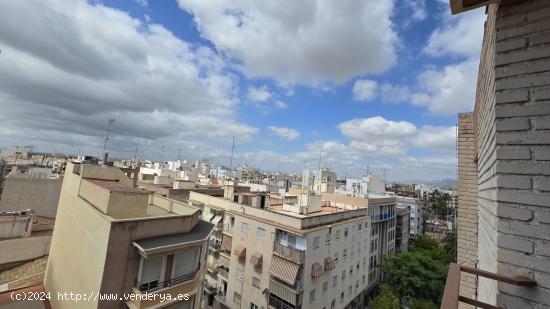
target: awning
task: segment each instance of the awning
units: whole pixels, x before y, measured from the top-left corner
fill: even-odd
[[[299,269],[299,265],[294,263],[275,255],[272,256],[272,261],[269,272],[275,277],[291,285],[295,285],[295,284]]]
[[[324,266],[324,270],[327,271],[333,270],[335,267],[335,261],[330,257],[326,257],[328,258],[325,258]]]
[[[221,250],[224,251],[231,251],[232,243],[232,237],[225,234],[222,234],[222,239]]]
[[[263,257],[262,253],[258,252],[255,252],[250,258],[250,262],[255,266],[261,266],[262,264]]]
[[[218,215],[214,216],[214,217],[211,222],[215,225],[216,225],[222,220],[222,216]]]
[[[246,256],[246,246],[242,244],[238,246],[237,247],[234,251],[234,253],[237,257],[242,258]]]
[[[207,240],[213,228],[212,224],[203,220],[199,220],[198,222],[192,230],[186,233],[176,234],[156,237],[134,241],[133,244],[139,251],[140,255],[148,258],[148,256],[164,252],[178,250],[187,247],[201,244],[202,242]]]
[[[312,265],[311,275],[313,278],[317,278],[321,276],[323,273],[323,267],[317,262]]]

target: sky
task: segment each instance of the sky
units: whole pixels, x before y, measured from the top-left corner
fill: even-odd
[[[265,1],[243,0],[112,0],[98,1],[70,0],[5,1],[0,12],[0,147],[32,144],[36,151],[101,155],[108,119],[114,118],[111,143],[107,146],[112,158],[132,158],[137,148],[138,159],[175,160],[179,156],[190,161],[204,158],[229,166],[233,137],[235,141],[233,166],[243,164],[271,171],[300,172],[302,168],[331,167],[341,177],[357,177],[369,170],[386,176],[388,180],[415,180],[456,179],[456,131],[457,113],[473,109],[485,14],[482,8],[452,17],[447,0],[283,0]]]

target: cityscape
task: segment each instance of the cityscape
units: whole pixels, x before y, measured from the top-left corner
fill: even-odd
[[[550,308],[550,0],[424,0],[268,1],[146,0],[110,1],[60,0],[42,1],[0,1],[0,167],[0,309],[39,308],[337,309],[367,309]]]

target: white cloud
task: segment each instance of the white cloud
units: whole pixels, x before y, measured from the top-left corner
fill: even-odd
[[[355,119],[344,122],[338,125],[342,134],[351,140],[350,146],[359,150],[374,151],[382,151],[387,155],[391,155],[395,156],[404,155],[409,148],[417,148],[440,152],[455,152],[456,135],[454,126],[444,127],[439,127],[426,125],[419,128],[415,125],[407,121],[396,121],[388,120],[380,116],[375,117]]]
[[[349,120],[338,125],[338,127],[343,135],[353,140],[364,141],[389,141],[410,136],[416,134],[417,130],[415,125],[406,121],[395,121],[387,120],[379,115],[375,117]]]
[[[451,152],[451,153],[456,151],[456,127],[454,126],[443,127],[426,125],[420,128],[416,137],[410,140],[410,144],[415,147],[419,148],[428,149],[439,151]]]
[[[379,87],[381,97],[384,102],[391,103],[397,103],[406,102],[411,99],[411,92],[408,86],[398,85],[393,85],[388,83],[384,83]]]
[[[405,21],[405,25],[407,26],[408,25],[412,22],[422,21],[423,20],[427,17],[427,13],[425,0],[405,0],[401,3],[403,3],[405,7],[409,10],[411,14],[409,14],[410,18]]]
[[[144,7],[148,7],[149,3],[148,4],[148,0],[136,0],[136,1],[140,6]]]
[[[472,110],[475,102],[475,97],[477,81],[478,64],[478,60],[468,60],[455,64],[447,65],[441,69],[432,69],[424,71],[417,77],[418,85],[422,90],[422,92],[415,93],[412,98],[412,104],[418,106],[425,106],[432,114],[455,114],[459,112]]]
[[[423,52],[432,56],[438,56],[453,55],[467,57],[479,57],[483,35],[484,22],[486,18],[483,9],[478,9],[471,12],[460,14],[450,17],[446,9],[442,26],[437,28],[431,35]]]
[[[289,140],[293,140],[297,139],[300,135],[299,131],[290,128],[282,127],[269,126],[268,128],[275,134],[280,137],[282,137]]]
[[[178,0],[179,6],[192,14],[201,34],[229,57],[242,64],[245,73],[254,77],[272,77],[284,85],[298,84],[320,86],[329,83],[341,84],[358,75],[383,72],[396,62],[395,46],[398,39],[390,19],[393,9],[393,1],[364,0],[336,1],[325,0],[321,1],[312,0],[300,1],[272,1],[222,0],[214,1],[192,0]]]
[[[205,137],[221,143],[234,135],[249,140],[258,130],[236,121],[235,109],[238,102],[236,78],[224,73],[225,63],[212,49],[188,44],[158,24],[145,23],[131,17],[127,13],[98,4],[93,5],[84,1],[69,0],[65,1],[15,1],[3,4],[0,14],[0,43],[2,50],[0,61],[0,128],[0,143],[31,139],[50,149],[49,144],[62,143],[70,150],[75,144],[87,149],[95,149],[101,142],[107,118],[116,117],[114,135],[121,138],[111,148],[120,150],[133,143],[159,143],[165,138],[182,143]]]
[[[372,80],[358,80],[354,82],[353,90],[353,94],[354,100],[359,101],[370,101],[375,98],[376,94],[377,87],[378,85],[376,81]]]
[[[267,87],[265,85],[261,87],[249,87],[247,93],[247,98],[252,101],[259,102],[264,102],[270,99],[271,98],[271,94]]]
[[[279,108],[280,109],[287,109],[288,107],[289,106],[285,103],[279,100],[275,100],[274,103],[275,107]]]

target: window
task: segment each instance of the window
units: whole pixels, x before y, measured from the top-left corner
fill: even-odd
[[[364,222],[364,225],[365,231],[368,227],[368,222]]]
[[[346,276],[346,272],[347,271],[343,270],[341,276],[341,280],[344,281]]]
[[[348,296],[350,296],[351,298],[352,292],[352,287],[351,284],[348,288]]]
[[[325,281],[323,284],[323,289],[322,287],[323,292],[327,292],[328,288],[328,281]]]
[[[340,238],[340,230],[337,230],[336,233],[336,237],[335,235],[336,240],[339,240]]]
[[[318,236],[317,236],[313,238],[313,247],[314,249],[319,248],[320,237]]]
[[[238,280],[239,278],[239,280],[243,281],[244,277],[244,270],[239,268],[237,268],[236,271],[236,276]]]
[[[343,255],[342,255],[344,259],[347,257],[347,248],[345,249],[343,249]]]
[[[243,222],[241,224],[241,233],[247,235],[248,233],[248,224]]]
[[[316,290],[314,289],[310,291],[309,300],[310,303],[313,303],[315,300],[315,296]]]
[[[362,280],[363,286],[365,284],[366,280],[366,279],[365,275],[362,275]]]
[[[347,238],[348,236],[349,229],[347,228],[345,228],[344,233],[344,237]]]
[[[341,303],[343,303],[344,297],[344,292],[341,292]]]
[[[359,223],[358,226],[358,231],[361,231],[362,227],[361,223]]]
[[[334,256],[334,259],[337,264],[339,259],[339,254],[337,251]]]
[[[250,304],[250,309],[259,309],[259,306],[253,303]]]
[[[252,280],[252,286],[256,288],[260,289],[260,286],[261,282],[259,278],[255,277],[253,277]]]
[[[258,226],[256,235],[258,239],[264,240],[265,238],[265,229],[261,228],[259,228]]]
[[[333,283],[332,286],[335,287],[337,286],[337,276],[333,276],[333,281],[332,279]]]
[[[334,309],[335,307],[336,300],[334,298],[331,302],[331,309]]]
[[[328,244],[329,244],[331,239],[331,235],[330,232],[326,234],[326,239],[325,243]]]
[[[233,303],[234,303],[236,307],[240,307],[241,301],[241,295],[235,292],[234,295],[233,299]]]

